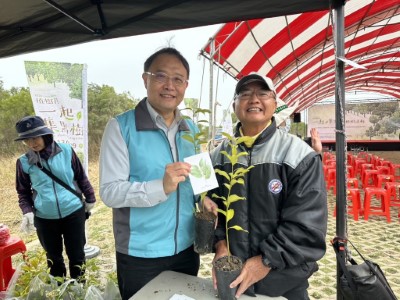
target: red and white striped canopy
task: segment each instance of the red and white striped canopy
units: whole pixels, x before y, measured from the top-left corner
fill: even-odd
[[[208,58],[233,77],[238,79],[252,72],[256,72],[272,78],[280,98],[290,105],[299,100],[298,112],[323,99],[333,96],[335,92],[335,43],[332,11],[319,11],[286,16],[228,23],[221,28],[202,50],[202,54]],[[345,30],[344,34],[345,50],[345,59],[350,60],[366,68],[356,68],[347,63],[345,69],[345,83],[346,91],[363,90],[387,95],[400,99],[400,0],[349,0],[345,5]]]

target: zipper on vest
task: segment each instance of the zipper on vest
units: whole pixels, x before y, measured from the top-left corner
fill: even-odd
[[[251,241],[251,235],[252,231],[250,228],[251,220],[251,216],[252,214],[250,213],[251,209],[251,205],[250,201],[247,200],[252,198],[251,197],[250,193],[251,193],[250,185],[251,179],[251,169],[247,174],[247,188],[246,186],[247,193],[246,200],[248,208],[247,207],[248,213],[247,211],[248,217],[248,228],[249,234],[248,232],[249,237],[248,244],[248,257],[252,257],[255,256],[255,253],[250,253],[252,252]],[[248,154],[247,159],[247,167],[251,166],[252,160],[252,151],[253,147],[247,149]]]
[[[177,212],[175,217],[176,223],[174,231],[174,254],[177,254],[177,248],[178,250],[177,243],[177,239],[179,223],[179,216],[180,210],[179,212],[180,202],[180,192],[179,183],[176,192],[176,197],[177,201],[176,206],[176,210]],[[176,162],[173,154],[172,148],[167,135],[163,130],[159,128],[159,131],[162,133],[166,140],[169,146],[172,162]],[[179,158],[179,154],[176,139],[178,135],[179,131],[178,130],[175,136],[175,141],[176,155],[177,161]]]
[[[51,178],[50,178],[52,182],[54,193],[55,199],[56,201],[58,214],[60,219],[62,218],[62,214],[61,214],[59,202],[57,192],[55,186],[55,181]],[[52,172],[51,168],[50,167],[50,166],[46,160],[46,164],[50,172]]]

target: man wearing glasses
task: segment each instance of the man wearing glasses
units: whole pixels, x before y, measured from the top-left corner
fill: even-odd
[[[144,63],[144,72],[142,76],[148,94],[134,109],[117,116],[109,121],[105,129],[101,145],[100,162],[100,196],[106,205],[113,208],[113,226],[115,240],[118,282],[122,299],[128,299],[147,283],[163,271],[170,270],[196,276],[199,268],[199,255],[193,251],[194,229],[194,216],[195,199],[188,177],[190,170],[190,164],[183,162],[184,158],[195,154],[196,150],[193,144],[181,137],[186,134],[199,132],[193,121],[183,119],[177,107],[183,99],[189,78],[189,66],[187,60],[175,48],[163,48],[150,56]]]
[[[231,288],[237,288],[236,299],[245,292],[250,295],[258,294],[276,297],[282,296],[290,300],[304,300],[309,299],[307,292],[308,278],[318,269],[316,261],[324,256],[326,249],[325,237],[327,226],[327,198],[322,168],[321,157],[300,139],[295,136],[277,129],[276,121],[273,115],[277,108],[276,94],[271,80],[258,74],[251,74],[242,78],[235,87],[234,110],[239,121],[236,127],[235,137],[248,136],[253,138],[239,145],[239,150],[249,155],[240,157],[237,168],[253,167],[245,176],[243,185],[236,185],[234,193],[247,200],[233,202],[230,207],[235,212],[233,217],[229,222],[243,228],[248,231],[234,230],[229,231],[229,243],[231,254],[239,256],[244,263],[241,273],[231,284]],[[228,172],[233,172],[231,163],[222,152],[230,152],[229,141],[225,140],[211,154],[214,168]],[[216,233],[215,260],[228,254],[224,215],[219,215]],[[217,173],[219,188],[208,193],[226,197],[228,192],[224,185],[227,179]],[[224,205],[217,200],[218,207],[224,210]]]

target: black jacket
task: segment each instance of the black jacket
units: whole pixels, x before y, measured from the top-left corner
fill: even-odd
[[[229,226],[238,225],[249,232],[229,230],[230,251],[234,255],[238,256],[244,261],[248,258],[262,254],[269,261],[273,270],[262,280],[255,284],[255,293],[271,296],[281,296],[294,287],[307,284],[308,277],[318,269],[315,262],[324,256],[326,249],[325,239],[327,227],[327,197],[322,168],[321,156],[315,152],[303,141],[294,135],[286,134],[277,129],[274,122],[262,132],[250,149],[241,143],[240,150],[248,152],[248,156],[241,156],[236,167],[246,168],[251,165],[255,166],[245,176],[244,185],[236,184],[231,192],[247,199],[234,202],[231,206],[234,210],[234,218],[229,222]],[[215,168],[230,172],[232,166],[228,159],[220,151],[225,150],[230,153],[228,141],[224,140],[215,150],[212,154],[212,160]],[[216,233],[216,241],[226,239],[225,228],[225,217],[220,213]],[[223,176],[217,175],[220,187],[210,193],[226,196],[227,190],[222,183],[227,181]],[[220,201],[215,200],[221,209],[226,209]],[[240,135],[236,130],[236,136]],[[241,126],[239,122],[237,129]]]

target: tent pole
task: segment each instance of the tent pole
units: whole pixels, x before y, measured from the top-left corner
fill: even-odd
[[[336,238],[340,240],[345,240],[347,237],[347,219],[346,196],[346,174],[345,163],[346,165],[345,120],[344,114],[345,108],[345,93],[344,70],[344,62],[337,57],[344,57],[344,3],[340,3],[335,9],[335,14],[334,22],[336,39],[335,37],[336,47],[336,70],[335,95],[336,135],[336,193],[337,191],[336,206],[337,211],[336,218]],[[339,281],[341,273],[339,263],[337,260],[337,288],[339,286]],[[337,299],[343,299],[339,289],[337,289]]]
[[[215,45],[214,40],[215,39],[211,38],[210,45],[210,80],[209,101],[209,111],[210,109],[209,118],[209,134],[208,139],[211,140],[214,138],[214,128],[215,124],[213,124],[213,117],[215,113],[214,111],[213,92],[213,65],[214,61],[213,57],[215,52]],[[212,140],[211,146],[212,148],[214,144]]]

